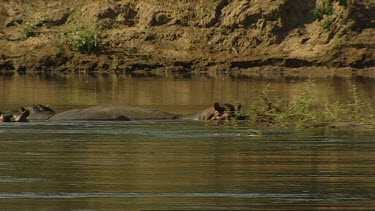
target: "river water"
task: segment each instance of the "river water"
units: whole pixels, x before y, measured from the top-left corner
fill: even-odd
[[[40,122],[0,124],[0,210],[373,210],[375,206],[375,133],[373,129],[360,128],[349,130],[327,128],[313,129],[267,129],[245,124],[214,126],[204,122],[194,121],[75,122]],[[87,75],[16,75],[0,77],[0,110],[38,103],[49,104],[58,111],[99,104],[125,104],[155,108],[176,113],[187,113],[202,108],[216,101],[250,103],[259,99],[256,92],[271,82],[272,96],[288,98],[299,93],[306,86],[302,80],[294,78],[264,79],[254,78],[233,78],[225,76],[189,78],[159,77],[138,77],[122,75],[92,76]],[[375,89],[374,79],[319,79],[313,88],[318,100],[323,102],[332,99],[343,101],[351,100],[352,88],[354,84],[362,96],[373,98]]]

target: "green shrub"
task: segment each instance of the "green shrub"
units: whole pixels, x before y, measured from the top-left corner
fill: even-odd
[[[332,15],[333,13],[333,11],[332,0],[322,0],[322,4],[318,7],[313,10],[313,17],[315,20],[319,20],[319,21],[323,19],[324,15]]]
[[[307,81],[305,90],[302,93],[291,98],[290,103],[286,102],[282,99],[277,99],[273,102],[268,99],[269,85],[260,93],[260,97],[265,104],[261,105],[250,105],[247,114],[250,118],[250,122],[253,124],[280,127],[295,127],[299,128],[304,127],[313,127],[330,124],[336,122],[350,122],[372,124],[375,122],[375,108],[372,101],[369,99],[365,99],[358,94],[357,87],[353,85],[353,100],[347,103],[331,102],[326,103],[324,107],[314,104],[314,97],[311,92],[313,84],[313,81]]]
[[[112,70],[116,70],[118,68],[119,64],[119,60],[117,55],[113,55],[112,58],[111,63],[110,61],[109,68]]]
[[[283,125],[293,125],[297,127],[305,127],[309,125],[315,125],[318,121],[318,117],[316,112],[313,108],[313,99],[310,94],[308,90],[302,93],[302,94],[295,97],[291,100],[290,104],[285,106],[284,109],[275,116],[276,122],[280,123]]]
[[[353,96],[353,101],[343,105],[345,109],[346,115],[343,114],[343,116],[347,116],[348,120],[353,120],[363,122],[367,119],[375,118],[375,108],[372,103],[371,100],[363,98],[359,94],[356,86],[354,85],[352,90]]]
[[[23,39],[37,35],[36,34],[36,29],[34,25],[31,23],[35,23],[35,20],[31,11],[31,7],[29,3],[24,3],[22,6],[21,12],[22,16],[22,23],[18,26],[20,26],[20,31],[19,31],[21,34]]]
[[[331,18],[328,18],[328,19],[324,21],[323,26],[324,29],[329,30],[331,27],[333,22]]]
[[[313,82],[309,80],[306,83],[305,89],[302,93],[291,98],[290,102],[288,103],[283,102],[278,105],[278,109],[271,110],[276,123],[277,123],[283,126],[306,127],[312,125],[316,125],[320,123],[321,119],[314,103],[314,97],[311,92],[314,86]]]
[[[100,50],[100,30],[95,27],[89,26],[85,26],[84,28],[80,30],[76,30],[70,33],[67,40],[69,46],[72,50],[76,50],[82,52],[94,52]]]
[[[315,20],[319,20],[319,21],[323,19],[324,15],[331,16],[329,15],[333,15],[333,3],[337,1],[340,6],[344,6],[348,5],[348,1],[346,0],[322,0],[322,1],[319,7],[316,7],[313,11],[313,17]],[[355,2],[352,0],[350,0],[350,2]]]
[[[36,33],[34,26],[29,22],[27,21],[23,21],[21,25],[20,25],[21,27],[20,32],[23,37],[24,38],[31,37],[35,35]]]

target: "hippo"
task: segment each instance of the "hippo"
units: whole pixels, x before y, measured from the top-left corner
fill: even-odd
[[[81,109],[75,109],[66,111],[53,116],[48,120],[100,120],[115,121],[144,120],[175,120],[179,119],[184,120],[230,120],[236,116],[236,112],[240,110],[241,106],[240,105],[236,107],[230,104],[225,104],[221,105],[218,103],[214,103],[214,105],[200,112],[195,113],[186,115],[181,115],[164,112],[157,110],[144,108],[140,107],[126,106],[97,106]]]
[[[0,122],[26,122],[28,121],[27,117],[29,116],[30,112],[30,111],[22,107],[21,106],[21,111],[14,110],[10,110],[4,113],[1,113],[0,111]]]
[[[30,110],[30,120],[41,120],[62,121],[77,120],[86,121],[90,120],[101,121],[119,121],[142,120],[175,120],[179,119],[184,120],[229,120],[236,117],[236,112],[240,110],[241,106],[240,105],[236,107],[230,104],[224,104],[214,103],[212,106],[200,112],[186,115],[180,115],[147,108],[128,106],[96,106],[80,109],[74,109],[55,114],[57,113],[48,106],[44,106],[39,104],[26,107],[26,109]]]

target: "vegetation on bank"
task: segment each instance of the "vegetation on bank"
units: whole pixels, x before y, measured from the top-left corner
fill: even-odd
[[[35,25],[32,23],[35,22],[34,18],[32,17],[32,13],[30,9],[30,5],[26,3],[26,4],[23,5],[22,10],[23,15],[22,19],[23,21],[19,24],[18,22],[19,27],[20,27],[19,31],[21,35],[21,39],[25,40],[26,39],[29,37],[35,36],[37,33],[37,31]]]
[[[334,3],[336,3],[341,7],[347,7],[348,5],[352,4],[356,1],[354,0],[321,0],[313,11],[313,18],[318,21],[319,21],[323,20],[322,25],[323,29],[330,30],[335,18],[334,15],[339,15],[337,11],[334,10]]]
[[[66,45],[68,46],[70,50],[77,51],[84,53],[88,53],[97,52],[101,49],[100,41],[101,43],[101,29],[97,26],[93,24],[73,24],[69,27],[60,35],[59,40],[61,45]]]
[[[72,50],[75,50],[83,52],[93,52],[99,50],[100,48],[99,42],[100,38],[100,33],[99,33],[97,28],[92,26],[85,26],[83,29],[74,31],[67,35],[68,45]]]
[[[314,19],[318,20],[322,20],[325,14],[326,15],[332,15],[333,13],[333,3],[337,1],[340,6],[345,6],[349,3],[348,2],[347,0],[322,0],[319,6],[316,7],[313,11],[313,15]]]
[[[317,104],[312,91],[314,86],[314,82],[310,80],[306,82],[305,88],[300,94],[293,97],[288,101],[281,98],[273,99],[268,98],[271,91],[270,84],[260,91],[259,94],[262,104],[257,103],[250,105],[248,110],[243,114],[238,114],[241,116],[248,116],[250,124],[272,127],[284,127],[303,128],[320,127],[332,124],[346,122],[362,125],[371,125],[375,124],[375,109],[374,102],[370,99],[364,97],[359,94],[355,85],[354,84],[351,91],[352,95],[352,100],[348,102],[343,103],[335,101],[333,102],[328,102],[323,105]]]

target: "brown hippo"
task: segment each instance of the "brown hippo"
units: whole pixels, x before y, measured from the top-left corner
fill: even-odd
[[[27,117],[29,116],[30,112],[30,111],[22,107],[21,106],[21,111],[13,110],[8,111],[4,113],[0,113],[0,122],[26,122],[28,121]]]
[[[73,120],[79,120],[84,121],[88,120],[105,121],[117,121],[140,120],[172,120],[176,119],[189,120],[229,120],[236,117],[237,112],[240,110],[241,106],[236,107],[230,104],[225,104],[221,105],[218,103],[214,103],[213,105],[203,111],[187,115],[179,115],[146,108],[129,106],[96,106],[80,109],[73,109],[56,114],[49,106],[44,106],[39,104],[28,107],[26,109],[30,110],[29,120],[62,120],[66,121]]]

